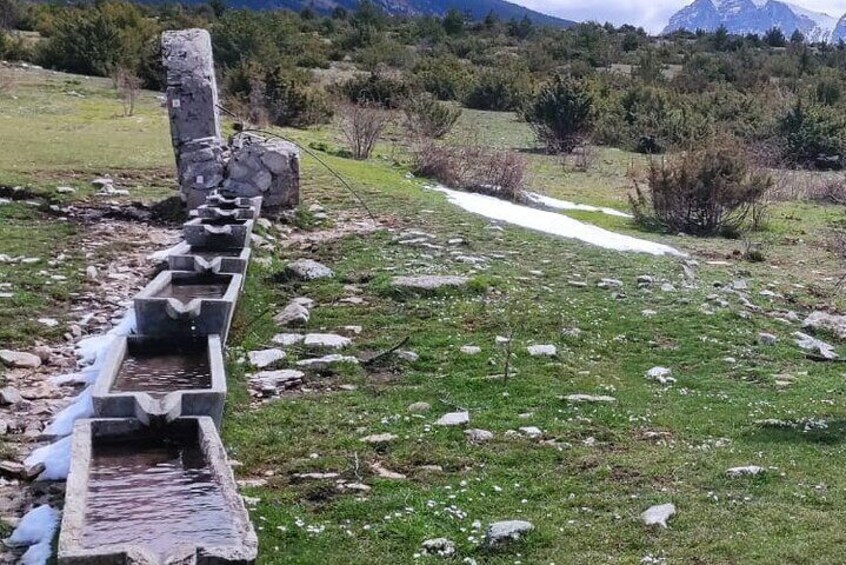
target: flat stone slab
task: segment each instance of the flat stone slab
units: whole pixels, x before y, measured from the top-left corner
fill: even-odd
[[[583,394],[582,393],[569,395],[564,397],[565,401],[576,403],[612,403],[616,402],[616,398],[605,395],[597,395]]]
[[[334,334],[324,334],[317,333],[313,334],[307,334],[304,338],[303,343],[306,347],[318,349],[330,349],[334,350],[346,348],[351,345],[352,341],[350,338]]]
[[[286,358],[286,353],[278,348],[273,348],[262,350],[252,351],[248,353],[248,357],[250,364],[257,368],[263,369]]]
[[[419,276],[399,276],[392,278],[390,283],[392,287],[418,291],[435,291],[444,288],[457,288],[466,286],[470,280],[468,277],[447,275],[443,276],[429,275],[423,275]]]
[[[0,350],[0,361],[8,367],[17,368],[27,368],[31,369],[38,368],[42,362],[38,356],[27,352],[20,352],[9,350]]]
[[[304,341],[305,336],[301,334],[289,333],[281,333],[273,336],[271,340],[274,344],[285,346],[290,346],[295,345]]]
[[[555,345],[533,345],[526,348],[530,355],[534,357],[541,356],[546,356],[551,357],[557,355],[557,349]]]
[[[371,435],[361,438],[362,442],[374,445],[389,443],[399,438],[397,435],[389,433],[382,433],[380,434],[375,434]]]
[[[667,521],[676,513],[676,509],[675,505],[671,503],[666,503],[668,504],[656,505],[649,508],[641,514],[642,521],[648,526],[658,525],[663,528],[667,528]]]
[[[459,411],[457,412],[448,413],[439,418],[435,423],[435,425],[442,426],[460,426],[468,424],[470,420],[469,412],[465,411]]]
[[[303,372],[298,370],[284,369],[285,370],[266,371],[262,371],[255,374],[250,377],[250,383],[264,396],[272,395],[282,390],[301,384],[305,376]]]
[[[341,364],[358,364],[359,362],[356,357],[340,355],[341,354],[332,354],[320,358],[299,360],[296,364],[299,367],[308,370],[313,370],[318,371],[327,370]]]
[[[501,521],[490,524],[486,531],[485,537],[487,546],[494,547],[511,541],[515,541],[534,529],[534,525],[530,522],[522,520],[509,520],[505,521]]]
[[[289,275],[300,280],[308,281],[320,279],[333,278],[335,274],[331,269],[316,261],[309,259],[300,259],[290,263],[285,267],[285,272]]]

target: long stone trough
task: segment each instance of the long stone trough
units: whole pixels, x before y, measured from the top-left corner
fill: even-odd
[[[183,416],[208,416],[219,426],[222,418],[227,389],[221,339],[217,334],[202,338],[178,341],[137,336],[120,337],[109,352],[92,391],[94,414],[100,418],[135,418],[147,426],[160,426]]]
[[[163,271],[134,298],[134,306],[138,329],[140,335],[168,335],[177,337],[219,335],[225,340],[228,333],[238,296],[242,287],[242,276],[237,274],[225,274],[172,271]]]
[[[183,242],[167,254],[167,267],[133,298],[137,334],[113,339],[92,390],[94,419],[78,420],[73,428],[71,458],[58,551],[59,565],[224,565],[254,564],[258,550],[257,537],[236,486],[218,430],[222,420],[227,391],[224,360],[226,340],[251,256],[251,234],[263,206],[270,210],[295,207],[299,200],[298,152],[288,143],[251,137],[234,141],[229,149],[221,136],[210,38],[206,30],[192,29],[164,33],[162,42],[167,79],[168,111],[182,199],[192,218],[183,225]]]
[[[192,247],[184,241],[168,255],[168,266],[170,271],[191,271],[200,273],[233,274],[245,275],[251,253],[251,249],[247,247],[241,248],[218,250]]]
[[[247,512],[237,490],[224,448],[211,418],[178,418],[164,428],[149,427],[135,419],[110,419],[80,420],[75,424],[71,452],[71,466],[66,489],[66,499],[59,543],[59,562],[65,565],[172,564],[251,564],[256,558],[258,542]]]

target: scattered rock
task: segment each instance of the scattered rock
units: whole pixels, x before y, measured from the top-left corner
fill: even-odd
[[[534,526],[531,522],[520,520],[509,520],[497,522],[490,524],[486,531],[486,542],[489,547],[495,547],[513,541],[518,540],[525,534],[533,530]]]
[[[378,477],[391,480],[405,480],[406,476],[402,474],[397,472],[391,471],[385,468],[378,462],[370,463],[370,468]]]
[[[597,283],[597,287],[602,288],[611,288],[618,289],[623,286],[623,282],[617,279],[603,278]]]
[[[465,345],[460,348],[460,352],[467,355],[476,355],[481,353],[481,348],[477,346],[469,345]]]
[[[448,276],[423,275],[419,276],[402,276],[394,277],[390,283],[392,287],[415,291],[435,291],[446,287],[456,288],[466,286],[469,282],[470,278],[462,276]]]
[[[288,389],[303,383],[304,373],[297,370],[285,369],[287,370],[265,371],[259,372],[251,376],[250,381],[259,391],[264,396],[273,396],[280,390]]]
[[[658,525],[663,528],[667,528],[667,522],[676,512],[676,507],[671,503],[653,506],[652,506],[641,514],[642,521],[648,526]]]
[[[99,275],[98,270],[95,266],[91,265],[86,268],[86,277],[90,280],[94,281],[97,280]]]
[[[569,402],[578,403],[612,403],[616,402],[616,398],[604,395],[595,395],[583,394],[571,394],[563,398]]]
[[[450,557],[455,554],[456,548],[455,543],[448,539],[444,538],[436,538],[423,541],[422,546],[422,554],[429,556]]]
[[[467,439],[470,443],[476,443],[474,444],[484,443],[490,441],[494,439],[494,434],[488,430],[480,429],[469,429],[464,432]]]
[[[292,262],[287,265],[285,269],[287,274],[298,279],[308,281],[320,279],[330,278],[334,277],[334,272],[324,265],[316,261],[309,259],[301,259]]]
[[[671,369],[663,367],[652,367],[646,374],[646,378],[657,382],[663,385],[670,385],[675,383],[676,379],[671,376],[672,372]]]
[[[307,334],[304,339],[304,345],[311,348],[324,349],[331,349],[335,350],[348,347],[352,343],[351,339],[346,337],[335,334],[319,334]]]
[[[803,327],[812,330],[832,333],[840,339],[846,339],[846,316],[836,315],[821,311],[814,311],[803,321]]]
[[[431,408],[431,404],[424,402],[416,402],[408,406],[408,411],[412,413],[424,413],[428,412]]]
[[[13,368],[24,368],[31,369],[38,368],[42,363],[40,358],[36,355],[30,353],[7,350],[0,350],[0,361],[7,366]]]
[[[72,194],[76,193],[76,189],[72,187],[68,186],[57,186],[56,188],[56,192],[62,194]]]
[[[534,426],[527,426],[523,427],[520,427],[519,430],[523,435],[531,439],[536,439],[542,436],[543,434],[542,430]]]
[[[533,345],[526,348],[530,355],[534,357],[541,356],[553,356],[557,355],[557,349],[555,345]]]
[[[286,353],[279,349],[273,348],[262,350],[252,351],[248,353],[249,362],[255,367],[262,369],[272,365],[286,358]]]
[[[16,405],[22,402],[23,399],[20,393],[15,387],[8,386],[0,389],[0,405]]]
[[[401,350],[396,353],[399,358],[404,361],[412,363],[419,360],[419,355],[413,351],[405,350]]]
[[[748,466],[730,468],[726,470],[726,475],[731,478],[734,478],[746,476],[755,476],[760,474],[764,472],[764,470],[761,466],[750,465]]]
[[[468,424],[470,419],[469,412],[465,411],[459,411],[457,412],[448,413],[439,418],[435,423],[435,425],[442,426],[462,426]]]
[[[838,354],[834,351],[834,346],[801,332],[794,332],[793,336],[798,347],[805,350],[815,352],[825,359],[834,360],[839,358]]]
[[[768,346],[774,346],[778,341],[778,337],[772,334],[764,332],[758,333],[758,341],[762,344]]]
[[[389,443],[399,438],[398,436],[390,433],[382,433],[380,434],[375,434],[367,436],[361,439],[362,442],[374,445]]]
[[[41,359],[42,363],[49,363],[53,355],[53,351],[51,347],[44,345],[40,345],[33,348],[33,353]]]
[[[271,341],[275,344],[283,346],[289,346],[297,344],[303,341],[305,337],[301,334],[285,333],[281,333],[274,336]]]
[[[298,302],[291,302],[278,314],[274,318],[274,322],[282,326],[301,326],[307,324],[310,318],[310,310]]]
[[[308,370],[323,371],[327,370],[339,364],[358,364],[359,362],[356,357],[340,355],[341,354],[332,354],[320,358],[299,360],[296,364],[297,366]]]

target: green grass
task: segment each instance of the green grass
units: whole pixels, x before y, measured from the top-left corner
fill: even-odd
[[[461,251],[492,257],[482,272],[424,250],[397,245],[388,231],[345,237],[304,250],[280,246],[272,253],[254,249],[255,256],[272,256],[270,267],[252,264],[229,342],[229,395],[222,433],[239,478],[267,478],[268,486],[243,491],[260,500],[251,513],[260,538],[260,563],[340,564],[461,563],[466,556],[484,564],[639,563],[647,555],[667,557],[669,563],[844,563],[846,489],[843,367],[807,361],[789,338],[794,329],[764,315],[741,316],[737,298],[716,286],[742,277],[750,283],[752,301],[768,310],[842,306],[842,300],[831,292],[842,266],[825,245],[827,231],[843,220],[843,208],[791,202],[774,206],[768,229],[748,237],[764,245],[766,262],[748,263],[739,258],[745,242],[641,234],[627,220],[582,212],[573,216],[619,231],[678,246],[699,262],[697,286],[685,289],[681,260],[612,252],[511,227],[501,233],[487,228],[489,222],[458,210],[405,174],[402,153],[385,145],[366,163],[320,155],[349,181],[385,225],[429,231],[442,243],[457,236],[468,241]],[[334,375],[308,377],[307,388],[263,405],[251,405],[245,383],[244,352],[267,346],[279,330],[270,319],[290,298],[306,295],[318,301],[308,330],[334,331],[347,324],[364,326],[351,352],[366,357],[406,339],[421,358],[412,364],[392,359],[373,367],[347,367]],[[154,170],[171,165],[165,128],[158,133],[108,115],[112,103],[105,85],[91,99],[63,98],[55,83],[68,79],[51,75],[48,83],[34,82],[17,101],[3,99],[2,110],[25,115],[15,104],[36,109],[33,100],[59,100],[71,110],[57,119],[76,124],[93,112],[90,138],[63,154],[33,154],[33,171],[4,155],[0,175],[25,175],[37,187],[49,186],[48,176],[98,162],[109,170]],[[644,159],[614,150],[600,150],[595,164],[586,174],[567,171],[556,158],[531,153],[530,133],[509,115],[465,111],[461,128],[479,127],[497,145],[527,150],[535,190],[584,203],[625,207],[629,166]],[[71,248],[80,228],[62,224],[23,203],[0,208],[0,252],[40,255],[55,237]],[[365,216],[355,199],[309,156],[302,163],[304,202],[324,204],[337,225],[342,215]],[[472,289],[422,297],[386,291],[389,276],[419,272],[466,274],[476,279]],[[494,551],[481,547],[482,530],[492,521],[512,518],[532,520],[537,529],[522,542]],[[337,279],[304,284],[272,282],[289,258],[311,256],[336,270]],[[485,445],[468,446],[461,429],[431,427],[437,417],[458,407],[470,410],[472,426],[494,431],[497,439]],[[24,308],[0,312],[5,339],[31,340],[30,313]],[[648,506],[671,501],[679,508],[667,531],[647,529],[637,518]],[[414,556],[424,539],[443,536],[456,541],[459,556],[450,560]],[[370,492],[340,492],[331,481],[298,481],[295,473],[339,471],[345,480],[366,482]],[[826,421],[825,429],[770,429],[755,423],[765,418]],[[572,405],[560,398],[573,393],[612,394],[614,405]],[[678,382],[670,388],[645,380],[644,372],[656,365],[671,367]],[[338,144],[338,131],[283,132],[299,141]],[[750,464],[769,468],[762,478],[726,479],[725,468]],[[514,333],[514,354],[509,381],[501,379],[505,353],[494,338]],[[40,286],[26,294],[39,310],[67,304]],[[524,347],[533,343],[555,343],[560,353],[554,360],[529,357]],[[364,306],[343,305],[344,281],[361,281]],[[32,273],[0,264],[0,281],[31,285]],[[677,292],[637,288],[636,277],[646,274],[675,285]],[[541,427],[548,444],[505,434],[522,426]],[[375,478],[368,465],[375,462],[409,477],[404,482]],[[382,431],[398,435],[397,441],[377,449],[359,439]],[[605,277],[623,280],[624,300],[595,285]],[[433,405],[423,417],[409,414],[406,406],[419,400]],[[757,344],[761,330],[780,336],[773,348]],[[114,125],[139,128],[137,136],[110,135]],[[481,346],[482,354],[470,357],[458,352],[465,343]],[[782,373],[795,376],[795,384],[783,389],[774,383]],[[288,350],[291,362],[306,354],[295,347]],[[567,284],[575,277],[589,282],[585,289]],[[711,295],[729,301],[731,308],[720,308]],[[583,330],[575,337],[561,333],[572,326]],[[762,290],[773,290],[783,298],[760,296]]]

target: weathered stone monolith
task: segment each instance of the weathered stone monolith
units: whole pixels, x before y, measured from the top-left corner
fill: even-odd
[[[180,192],[189,209],[204,203],[208,191],[219,186],[224,178],[224,162],[218,106],[218,96],[210,36],[206,30],[198,29],[165,31],[162,37],[163,61],[167,76],[167,102],[173,143],[179,175]]]

